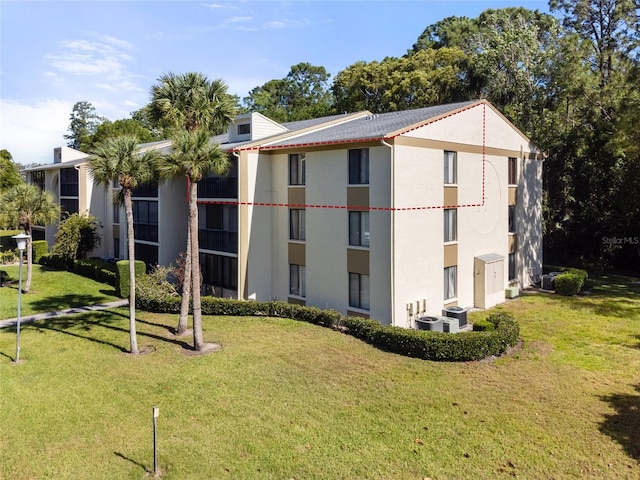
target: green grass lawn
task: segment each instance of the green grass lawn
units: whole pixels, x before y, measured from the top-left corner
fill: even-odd
[[[21,315],[25,316],[38,313],[60,310],[80,306],[97,304],[117,300],[115,296],[115,289],[109,285],[91,280],[68,272],[55,270],[39,265],[34,265],[31,288],[29,292],[22,295]],[[5,286],[0,288],[0,320],[17,317],[17,311],[19,274],[19,266],[1,266],[0,270],[6,271],[10,278],[10,282],[5,282]],[[22,282],[24,287],[26,280],[27,265],[23,264]]]
[[[506,479],[640,479],[640,286],[623,277],[601,277],[588,297],[565,298],[546,294],[526,295],[500,307],[517,314],[524,342],[521,350],[499,360],[463,363],[435,363],[385,353],[354,338],[328,329],[290,320],[263,318],[205,317],[205,339],[222,344],[223,350],[199,358],[182,354],[183,340],[172,338],[168,329],[177,323],[177,316],[138,313],[139,344],[154,351],[136,358],[125,353],[128,346],[127,309],[90,313],[24,326],[21,338],[23,364],[14,365],[15,330],[0,330],[0,478],[13,479],[142,479],[153,464],[151,407],[159,406],[158,431],[159,464],[165,479]]]

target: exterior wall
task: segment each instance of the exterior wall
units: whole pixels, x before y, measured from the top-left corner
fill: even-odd
[[[176,260],[180,252],[186,252],[186,243],[188,223],[188,203],[185,178],[178,178],[159,186],[158,191],[158,238],[159,242],[158,251],[158,263],[162,265],[176,264]],[[121,216],[121,223],[123,219],[126,231],[126,218]]]
[[[542,274],[542,172],[543,165],[541,161],[527,158],[519,161],[520,181],[516,209],[518,242],[517,257],[517,276],[520,287],[525,288],[531,285],[532,276]]]

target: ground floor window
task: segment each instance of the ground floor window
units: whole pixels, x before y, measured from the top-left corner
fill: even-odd
[[[32,240],[32,241],[45,240],[46,240],[46,234],[45,230],[35,229],[37,228],[32,228],[31,234]]]
[[[158,246],[154,245],[144,244],[136,242],[135,245],[135,260],[140,260],[144,262],[146,266],[147,272],[148,272],[154,267],[158,264]]]
[[[237,258],[228,256],[200,253],[200,259],[201,273],[204,283],[211,286],[232,290],[237,290],[238,280],[237,282],[238,269]]]
[[[349,306],[352,307],[368,310],[370,307],[370,286],[369,275],[354,273],[349,272]]]
[[[509,282],[510,281],[512,281],[516,280],[516,254],[514,253],[510,253],[508,257]]]
[[[454,266],[444,268],[444,300],[452,299],[456,297],[457,273],[457,268],[458,267]]]
[[[304,265],[290,264],[290,285],[289,294],[296,295],[302,297],[306,297],[306,269]]]

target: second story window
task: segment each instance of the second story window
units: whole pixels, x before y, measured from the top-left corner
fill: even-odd
[[[239,124],[237,127],[237,131],[238,135],[250,134],[251,132],[251,125],[248,123],[244,124]]]
[[[444,209],[444,242],[450,242],[457,241],[457,209]]]
[[[517,180],[517,159],[512,157],[511,157],[509,158],[508,159],[508,183],[511,185],[517,185],[518,181]]]
[[[349,150],[349,184],[353,185],[362,184],[369,184],[369,151],[368,147],[363,149],[357,149]]]
[[[509,233],[511,233],[515,234],[516,232],[517,225],[516,224],[516,205],[512,205],[508,207],[508,228]]]
[[[370,238],[369,223],[369,212],[355,212],[351,211],[349,214],[349,245],[356,246],[368,247]]]
[[[289,228],[289,239],[292,240],[304,241],[306,239],[305,226],[305,209],[290,209]]]
[[[72,168],[65,168],[60,170],[60,195],[64,197],[64,196],[73,197],[77,197],[79,193],[78,176],[78,172],[75,168],[71,167]]]
[[[36,185],[40,188],[41,191],[43,191],[45,187],[45,172],[42,170],[38,171],[35,171],[31,172],[31,175],[32,183]]]
[[[444,151],[444,184],[457,184],[457,153],[452,151]]]
[[[289,154],[289,185],[305,185],[305,153],[299,154]]]

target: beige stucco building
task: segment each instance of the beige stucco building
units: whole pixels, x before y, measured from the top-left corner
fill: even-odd
[[[413,328],[416,317],[441,314],[443,308],[454,306],[488,308],[504,300],[507,287],[529,287],[532,277],[542,272],[542,156],[535,146],[490,103],[480,100],[384,114],[365,112],[280,124],[256,113],[239,116],[230,127],[228,133],[211,139],[227,150],[233,166],[227,178],[208,177],[199,183],[200,257],[206,293],[229,297],[262,300],[277,299],[374,318],[384,323]],[[136,199],[140,206],[155,201],[156,240],[136,240],[158,250],[146,260],[163,264],[174,263],[178,252],[184,250],[186,226],[186,187],[176,180]],[[104,219],[104,256],[124,256],[124,233],[104,200],[86,203],[90,212]],[[159,142],[142,147],[169,149],[169,143]]]

